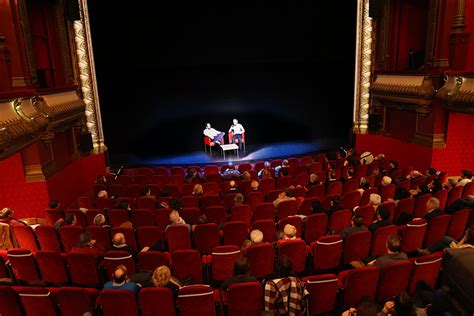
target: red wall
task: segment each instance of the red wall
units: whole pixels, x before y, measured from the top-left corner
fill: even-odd
[[[62,202],[63,207],[67,207],[77,199],[77,197],[91,190],[91,187],[98,174],[105,174],[105,162],[103,154],[94,155],[82,158],[72,163],[49,178],[45,181],[27,183],[25,179],[21,155],[18,153],[0,162],[0,209],[4,207],[10,207],[16,211],[15,216],[20,218],[23,217],[43,217],[43,210],[47,207],[50,200],[56,199]]]

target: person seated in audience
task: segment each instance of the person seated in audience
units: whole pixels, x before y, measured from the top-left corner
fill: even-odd
[[[389,172],[389,174],[399,169],[399,165],[398,161],[394,160],[390,160],[390,168],[388,172]]]
[[[240,180],[242,176],[240,172],[231,164],[229,164],[228,168],[221,174],[222,180],[226,181],[229,180]]]
[[[321,183],[317,175],[318,174],[312,173],[309,177],[309,181],[306,187],[308,189],[313,186]]]
[[[331,200],[330,207],[328,210],[327,214],[329,219],[330,219],[333,213],[339,210],[342,210],[343,208],[341,198],[340,196],[334,196]]]
[[[191,231],[191,226],[184,221],[185,220],[181,218],[178,211],[174,210],[169,215],[170,222],[171,223],[166,226],[165,231],[166,232],[168,228],[173,226],[180,225],[185,225],[187,226],[189,231]]]
[[[356,190],[360,193],[361,197],[365,191],[369,189],[370,189],[370,180],[367,178],[361,178],[360,180],[359,189]]]
[[[396,205],[400,200],[411,197],[411,195],[408,189],[404,187],[398,187],[397,189],[396,187],[395,193],[393,199]]]
[[[350,308],[342,313],[342,316],[376,316],[378,315],[377,311],[377,307],[376,303],[372,301],[369,297],[364,297],[355,308],[353,307]]]
[[[380,153],[378,154],[374,157],[375,162],[376,161],[380,161],[378,162],[382,161],[385,161],[385,155],[382,153]]]
[[[107,178],[103,175],[99,175],[96,180],[95,183],[96,184],[104,185],[107,186],[108,184]]]
[[[7,208],[3,208],[0,212],[0,223],[8,224],[11,226],[17,225],[19,224],[23,224],[23,222],[19,221],[19,220],[12,216],[14,212],[14,210],[6,207]]]
[[[92,240],[92,236],[89,232],[85,231],[85,232],[81,233],[79,237],[79,242],[76,246],[71,249],[71,253],[83,253],[90,254],[96,257],[103,257],[104,255],[104,249],[98,245],[97,244],[96,240]]]
[[[106,190],[102,190],[98,192],[97,197],[100,199],[104,199],[108,198],[108,192]]]
[[[398,237],[394,235],[387,236],[386,245],[387,253],[381,256],[374,260],[371,261],[366,265],[371,266],[375,266],[379,268],[382,268],[389,264],[400,261],[408,260],[407,255],[401,251],[401,243]]]
[[[130,203],[130,201],[128,200],[121,200],[118,205],[117,208],[120,209],[125,210],[129,212],[133,211],[132,210]]]
[[[224,132],[221,132],[213,128],[212,128],[210,123],[206,123],[206,126],[204,130],[203,129],[203,134],[208,137],[209,137],[211,141],[211,145],[214,144],[215,144],[219,145],[224,144]]]
[[[367,204],[371,206],[374,208],[375,212],[381,204],[381,196],[379,194],[373,193],[369,195],[369,204]]]
[[[200,184],[195,184],[191,193],[192,196],[201,197],[202,197],[203,193],[203,186]]]
[[[427,213],[423,218],[428,221],[434,218],[435,217],[445,214],[440,208],[440,200],[434,197],[431,197],[426,203],[426,207]]]
[[[152,282],[154,286],[158,288],[162,287],[170,289],[172,293],[175,300],[177,299],[179,293],[179,289],[182,285],[180,281],[176,278],[171,275],[170,269],[166,266],[158,266],[154,271],[152,277]]]
[[[56,200],[53,200],[49,202],[49,209],[58,209],[59,211],[60,205],[60,201]]]
[[[76,216],[72,213],[66,213],[64,219],[62,218],[58,219],[53,225],[57,232],[60,228],[66,225],[76,225],[77,223],[77,221]]]
[[[417,249],[418,254],[423,255],[430,254],[437,251],[441,251],[447,248],[456,248],[454,249],[463,248],[474,248],[474,225],[471,225],[465,232],[464,236],[459,242],[453,238],[446,236],[442,237],[439,241],[425,249]]]
[[[171,209],[178,211],[182,211],[183,207],[183,201],[181,199],[175,198],[171,198],[168,203],[168,207]]]
[[[412,190],[409,190],[410,193],[412,197],[416,199],[418,197],[425,194],[430,194],[431,192],[427,184],[423,183],[422,183],[418,185],[416,189]]]
[[[474,209],[474,195],[468,195],[465,200],[462,198],[455,201],[448,207],[445,209],[445,213],[448,214],[452,214],[458,211],[460,211],[466,209]]]
[[[406,177],[407,179],[412,180],[422,177],[423,177],[422,173],[417,170],[412,170]]]
[[[225,280],[221,285],[221,290],[227,290],[230,286],[230,285],[238,283],[257,282],[257,279],[253,276],[250,275],[250,266],[245,256],[240,256],[235,260],[233,268],[233,276]]]
[[[141,288],[134,282],[128,281],[127,268],[123,265],[119,265],[115,270],[112,275],[112,280],[105,283],[103,288],[106,290],[124,290],[129,291],[136,295],[137,295]]]
[[[242,173],[242,180],[245,181],[249,181],[251,180],[251,176],[249,172],[247,171],[246,171]]]
[[[235,180],[231,180],[230,182],[229,180],[229,188],[227,192],[224,193],[226,194],[236,193],[240,193],[240,192],[238,188],[237,184]]]
[[[334,171],[330,171],[328,174],[328,178],[325,183],[326,190],[327,188],[331,182],[333,182],[337,181],[336,176],[337,176],[335,172]]]
[[[208,221],[206,215],[202,215],[197,218],[196,224],[192,225],[192,232],[194,232],[196,227],[196,226],[204,224],[208,224]]]
[[[234,205],[232,206],[239,206],[244,204],[244,198],[243,194],[239,193],[237,193],[234,198]]]
[[[273,201],[273,204],[276,209],[280,203],[284,201],[291,200],[296,200],[295,197],[292,196],[292,191],[288,189],[285,189],[279,194],[278,198]]]
[[[458,182],[457,179],[453,178],[448,178],[446,183],[442,184],[443,189],[449,190],[448,191],[457,186]]]
[[[112,246],[110,250],[117,251],[123,251],[127,252],[131,254],[134,260],[136,260],[137,256],[137,251],[133,248],[128,245],[127,245],[125,237],[123,233],[115,233],[112,239]]]
[[[321,201],[317,200],[311,204],[311,214],[316,214],[325,213],[324,210],[323,206]]]
[[[141,197],[140,195],[139,199],[147,198],[152,199],[156,202],[156,196],[152,195],[150,188],[148,186],[144,186],[141,190]]]
[[[273,178],[272,173],[271,167],[271,163],[269,161],[265,161],[264,164],[264,168],[259,171],[258,174],[257,174],[260,179],[266,179]]]
[[[363,217],[359,214],[355,214],[352,218],[351,222],[351,226],[344,228],[340,233],[341,238],[344,239],[350,234],[354,232],[361,231],[369,229],[363,225]]]
[[[251,192],[255,192],[259,191],[259,182],[255,180],[254,179],[251,183]]]
[[[279,247],[284,243],[290,240],[299,240],[302,238],[297,237],[297,231],[296,227],[290,224],[286,224],[283,230],[283,234],[281,238],[281,239],[278,240],[277,245]]]
[[[273,314],[271,315],[298,315],[302,314],[304,301],[304,297],[309,293],[305,290],[303,282],[297,277],[293,271],[292,262],[286,255],[282,255],[278,260],[277,268],[275,272],[267,276],[264,281],[264,293],[265,311]],[[292,303],[288,305],[288,299]]]
[[[243,243],[241,247],[241,251],[242,255],[246,256],[247,252],[247,249],[252,245],[259,244],[263,242],[263,233],[259,230],[252,230],[250,234],[250,239],[246,239]]]
[[[438,175],[438,173],[436,169],[432,167],[428,168],[425,172],[425,176],[427,177],[434,176]]]
[[[387,206],[383,205],[382,205],[377,208],[376,217],[372,224],[368,227],[372,234],[379,228],[382,227],[391,225],[392,223],[390,219],[390,211]]]
[[[343,182],[347,182],[346,181],[354,178],[355,171],[354,167],[349,167],[347,170],[346,175],[341,178],[342,183]]]
[[[194,168],[190,168],[186,171],[185,178],[186,183],[198,183],[202,180],[202,176],[201,175],[196,168],[192,167]]]
[[[461,169],[461,174],[460,179],[457,185],[455,186],[463,186],[472,181],[472,171],[467,169],[463,169],[462,171]]]
[[[384,176],[382,177],[381,186],[389,186],[392,182],[392,178],[391,178],[388,176]]]
[[[383,309],[376,315],[380,316],[399,315],[414,316],[419,315],[416,309],[416,307],[412,298],[406,291],[401,291],[398,295],[394,296],[393,300],[390,300],[385,303]]]
[[[285,159],[281,162],[283,163],[279,166],[275,167],[275,178],[279,177],[280,176],[289,176],[289,169],[290,171],[289,161]]]
[[[96,215],[93,220],[93,225],[96,226],[107,228],[110,228],[110,225],[107,225],[106,219],[104,215],[100,213]]]

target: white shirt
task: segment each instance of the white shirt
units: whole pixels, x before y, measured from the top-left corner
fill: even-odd
[[[462,179],[458,182],[457,186],[462,186],[466,185],[466,184],[471,182],[473,180],[469,179],[465,178],[466,179]]]
[[[203,134],[208,137],[212,139],[217,136],[220,132],[213,128],[206,128],[205,130],[204,128]]]
[[[229,128],[229,133],[231,133],[231,132],[235,134],[241,134],[245,132],[245,130],[241,124],[239,123],[235,125],[231,125],[230,130]]]

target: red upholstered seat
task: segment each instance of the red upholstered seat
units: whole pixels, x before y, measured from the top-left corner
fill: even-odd
[[[411,261],[407,260],[392,263],[386,266],[381,269],[380,274],[378,286],[377,299],[378,302],[385,302],[402,291],[407,290],[410,278],[413,265]]]
[[[208,224],[204,224],[196,225],[194,229],[194,237],[196,248],[201,254],[207,254],[211,253],[215,246],[219,246],[219,231],[217,225],[214,223],[210,223]]]
[[[49,225],[54,225],[60,218],[64,218],[64,215],[62,211],[55,209],[48,209],[44,211],[45,217]]]
[[[223,241],[224,245],[229,245],[242,246],[244,240],[248,238],[248,226],[244,222],[238,221],[233,222],[229,222],[225,223],[223,230]]]
[[[338,280],[336,275],[332,274],[324,274],[322,275],[312,276],[306,277],[302,279],[306,284],[306,288],[309,293],[308,297],[309,309],[309,314],[312,315],[328,313],[334,311],[336,307],[336,300],[338,285]]]
[[[400,200],[396,206],[395,211],[394,220],[395,224],[402,213],[406,213],[410,215],[412,215],[414,211],[415,202],[415,198],[407,198]]]
[[[138,250],[138,246],[136,240],[134,232],[135,231],[131,228],[113,227],[111,233],[112,238],[116,233],[120,233],[124,234],[127,245],[135,249],[136,250]]]
[[[263,308],[263,294],[262,285],[257,282],[249,282],[247,283],[240,283],[232,284],[229,288],[227,292],[227,308],[229,316],[250,315],[259,315]]]
[[[352,211],[350,210],[341,210],[333,213],[330,219],[330,225],[329,230],[331,230],[338,234],[342,231],[341,230],[351,225],[352,216]]]
[[[97,300],[96,305],[100,307],[103,316],[127,315],[132,316],[138,316],[138,312],[137,303],[134,295],[131,291],[121,290],[103,290],[101,291]]]
[[[417,218],[423,218],[427,213],[426,205],[427,201],[433,196],[430,194],[424,194],[416,198],[415,202],[414,211],[414,217]]]
[[[68,273],[66,269],[66,262],[65,258],[61,256],[60,252],[46,251],[37,251],[35,254],[35,258],[43,281],[49,283],[59,284],[63,284],[68,282]]]
[[[301,217],[297,216],[289,216],[279,221],[278,225],[279,231],[283,231],[285,226],[288,224],[295,226],[295,227],[297,231],[297,237],[300,238],[302,237],[303,227],[303,222]]]
[[[139,244],[139,249],[143,249],[143,247],[149,247],[155,244],[156,243],[162,242],[163,236],[163,232],[158,227],[154,226],[144,226],[146,227],[141,227],[137,228],[136,232],[138,244]]]
[[[378,194],[379,192],[380,191],[376,188],[371,188],[364,191],[359,202],[359,205],[364,206],[369,204],[370,199],[370,195],[373,194]]]
[[[341,204],[344,209],[353,209],[360,204],[361,195],[360,194],[358,191],[352,191],[342,196],[341,200]]]
[[[190,250],[177,250],[171,253],[171,265],[173,273],[171,274],[181,280],[184,280],[191,276],[191,283],[196,284],[203,283],[202,267],[200,255],[198,251],[189,249]]]
[[[389,235],[397,235],[398,231],[398,227],[394,225],[390,225],[388,226],[380,227],[374,232],[372,240],[371,253],[372,256],[378,256],[382,255],[386,253],[386,241]]]
[[[112,279],[112,275],[116,268],[120,265],[124,265],[127,269],[127,275],[131,275],[135,274],[135,264],[134,260],[132,256],[129,252],[125,251],[117,251],[107,251],[104,257],[103,261],[106,272],[106,276],[110,279]]]
[[[360,180],[356,178],[353,178],[346,181],[343,186],[343,194],[349,193],[349,192],[357,190],[359,187]]]
[[[91,201],[90,197],[78,197],[77,204],[78,202],[78,207],[80,208],[93,209],[92,201]]]
[[[407,253],[411,252],[416,251],[417,248],[422,248],[422,246],[427,228],[427,222],[424,220],[414,220],[407,224],[406,226],[399,228],[399,233],[401,241],[401,251]]]
[[[27,315],[36,316],[56,316],[57,314],[55,302],[53,300],[53,296],[51,292],[46,288],[32,287],[23,287],[18,289],[18,294],[23,307]]]
[[[13,226],[13,232],[20,248],[27,249],[33,252],[34,252],[38,250],[38,246],[34,232],[30,226],[21,224],[18,224]]]
[[[254,210],[253,211],[253,221],[262,220],[270,220],[274,221],[275,217],[275,211],[273,203],[260,203],[256,205]]]
[[[370,205],[364,205],[366,206],[362,206],[355,209],[354,214],[358,214],[362,216],[363,218],[363,225],[367,227],[373,222],[374,218],[375,211],[373,207]]]
[[[446,234],[451,237],[457,240],[459,240],[463,237],[465,230],[469,217],[471,210],[467,209],[459,211],[458,211],[452,214],[451,217],[449,226]]]
[[[231,210],[231,221],[240,221],[244,222],[247,226],[249,228],[251,227],[252,221],[252,215],[251,208],[249,205],[243,204],[245,205],[240,205],[232,207]]]
[[[83,231],[83,228],[78,226],[71,225],[67,225],[60,228],[59,231],[60,238],[63,250],[66,252],[68,252],[74,247],[78,244],[80,235]]]
[[[325,194],[325,186],[322,184],[317,184],[319,185],[314,185],[309,188],[307,193],[307,197],[312,197],[323,198]]]
[[[112,227],[118,227],[125,222],[126,222],[130,221],[129,212],[125,210],[121,209],[113,209],[109,211],[109,222]]]
[[[277,211],[278,217],[280,220],[286,218],[286,217],[298,214],[298,205],[296,200],[286,200],[281,202],[280,202],[277,207]]]
[[[350,264],[351,261],[360,260],[364,258],[368,257],[371,244],[371,233],[367,229],[363,231],[359,231],[348,234],[345,239],[344,248],[344,258],[343,260],[344,264]]]
[[[208,260],[211,265],[211,272],[212,280],[217,281],[222,281],[229,278],[233,275],[233,266],[235,261],[241,254],[240,247],[231,245],[227,246],[219,246],[214,248],[211,254],[207,260]]]
[[[62,316],[74,316],[83,315],[87,313],[94,314],[95,302],[100,292],[96,289],[90,288],[68,287],[60,287],[55,294]]]
[[[146,251],[144,252],[140,252],[137,257],[137,268],[140,273],[144,271],[153,273],[156,268],[160,266],[170,266],[170,257],[169,253],[165,252],[155,251]]]
[[[257,278],[262,278],[269,274],[273,272],[273,267],[275,254],[274,249],[272,244],[261,244],[251,245],[247,250],[247,256],[251,269],[251,274]]]
[[[71,281],[74,285],[75,284],[82,286],[94,287],[98,287],[102,282],[98,269],[99,265],[99,259],[93,256],[93,255],[81,253],[70,253],[67,255],[67,259]]]
[[[276,226],[274,220],[258,220],[253,223],[252,228],[255,230],[260,230],[263,234],[263,242],[274,242],[276,239]]]
[[[394,184],[390,184],[388,185],[379,187],[381,198],[383,202],[387,201],[389,199],[393,199],[395,193],[396,187]]]
[[[16,248],[12,248],[8,250],[7,254],[9,262],[16,280],[20,281],[29,282],[35,282],[40,280],[41,278],[38,271],[35,259],[32,252],[28,249]]]
[[[277,189],[285,189],[289,187],[293,184],[293,177],[291,176],[280,176],[277,180]]]
[[[343,187],[342,182],[338,181],[333,181],[335,182],[330,182],[326,189],[326,195],[341,195]]]
[[[212,206],[205,208],[204,213],[209,223],[214,223],[218,225],[219,226],[224,224],[227,220],[227,214],[224,207],[222,206]]]
[[[148,198],[144,197],[146,198],[140,198],[136,199],[136,209],[146,209],[150,211],[153,211],[156,207],[156,200],[152,198]]]
[[[306,217],[306,223],[304,239],[306,243],[310,243],[317,240],[322,236],[326,235],[328,227],[328,218],[326,214],[322,213],[320,214],[313,214]]]
[[[105,249],[109,249],[111,246],[111,237],[108,229],[103,227],[97,226],[88,226],[86,229],[87,233],[88,232],[92,235],[92,239],[96,241],[99,246]]]
[[[214,293],[211,287],[204,285],[193,285],[180,288],[179,294],[177,302],[180,316],[185,316],[204,315],[215,316]]]
[[[441,269],[442,259],[442,254],[443,253],[440,252],[412,259],[413,264],[413,268],[408,289],[408,293],[412,295],[415,293],[417,283],[421,280],[423,280],[435,288],[439,273]]]
[[[187,225],[176,225],[167,227],[166,232],[166,237],[168,244],[168,248],[170,252],[177,250],[188,249],[192,249],[191,244],[190,233]]]
[[[343,307],[346,308],[356,306],[360,302],[362,298],[366,296],[373,300],[375,300],[376,293],[380,270],[375,267],[364,267],[360,268],[341,272],[338,277],[341,284],[344,290],[343,299]]]
[[[266,179],[261,179],[259,185],[259,191],[262,192],[264,196],[267,196],[271,191],[275,190],[275,180],[272,178],[268,178]]]
[[[278,253],[279,257],[285,255],[289,258],[292,263],[293,267],[293,271],[297,273],[305,272],[306,256],[306,243],[302,240],[288,240],[281,243],[279,249]]]
[[[37,227],[36,226],[35,233],[38,239],[40,246],[41,250],[61,252],[61,246],[59,241],[58,234],[54,227],[50,225],[41,225]]]
[[[461,198],[463,193],[464,187],[462,186],[457,186],[449,190],[447,201],[445,207],[448,207],[457,200]]]
[[[148,209],[136,209],[132,211],[131,215],[131,219],[134,227],[136,228],[146,226],[153,226],[154,224],[154,217],[152,212]]]
[[[425,238],[424,243],[425,247],[429,247],[437,242],[444,236],[445,236],[449,226],[451,216],[446,214],[438,216],[433,218],[428,221],[428,226],[425,234]]]
[[[142,316],[154,316],[159,310],[159,314],[165,316],[172,316],[176,315],[174,298],[172,293],[170,289],[161,287],[159,288],[145,288],[141,290],[138,297]]]
[[[0,286],[0,315],[17,316],[21,316],[22,314],[17,293],[10,287],[4,286]]]

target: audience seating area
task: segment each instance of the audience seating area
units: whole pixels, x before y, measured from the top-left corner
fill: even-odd
[[[327,161],[325,154],[319,154],[316,162],[310,157],[287,159],[290,165],[288,175],[269,179],[259,179],[257,174],[263,167],[263,162],[235,166],[241,173],[249,172],[250,180],[237,180],[238,188],[245,198],[245,204],[233,206],[236,193],[228,193],[231,181],[222,179],[221,173],[230,166],[130,168],[118,176],[106,175],[107,184],[94,184],[88,196],[79,197],[76,203],[64,211],[49,209],[44,212],[48,224],[35,227],[17,225],[12,228],[20,248],[1,251],[0,280],[13,280],[0,288],[0,315],[80,315],[100,311],[105,315],[154,315],[158,309],[161,315],[176,315],[175,305],[180,315],[213,315],[220,312],[235,315],[258,315],[263,308],[263,291],[261,283],[233,284],[228,291],[219,291],[218,284],[231,276],[235,259],[241,255],[241,246],[253,228],[262,231],[265,243],[252,246],[246,250],[252,274],[260,280],[274,271],[274,261],[281,255],[289,256],[295,270],[303,279],[309,292],[307,299],[310,314],[335,312],[356,305],[366,294],[381,304],[402,290],[414,293],[417,281],[424,280],[434,287],[438,282],[443,252],[416,257],[416,249],[430,246],[445,235],[460,240],[472,216],[471,210],[465,210],[431,220],[415,219],[403,226],[390,225],[379,229],[372,235],[369,230],[350,234],[343,240],[338,233],[350,225],[354,212],[363,216],[365,226],[374,220],[375,209],[369,204],[370,193],[380,194],[394,221],[404,212],[422,218],[425,214],[425,203],[432,194],[392,201],[396,188],[402,186],[413,189],[421,183],[431,181],[433,177],[406,180],[411,168],[394,170],[390,175],[394,181],[388,186],[381,186],[381,176],[372,175],[380,166],[389,171],[388,161],[356,166],[353,179],[312,186],[307,190],[301,188],[308,184],[310,174],[315,173],[323,183],[330,172],[336,174],[336,181],[348,174],[344,159]],[[136,299],[129,291],[101,290],[118,264],[126,265],[129,275],[138,272],[152,272],[160,265],[168,265],[174,276],[182,280],[191,278],[190,284],[181,288],[176,303],[169,289],[143,288]],[[102,248],[110,249],[112,236],[119,232],[124,234],[128,245],[138,250],[158,244],[163,251],[140,251],[136,260],[126,251],[107,251],[103,258],[68,251],[77,244],[82,231],[88,231]],[[370,267],[351,269],[349,262],[384,254],[386,237],[394,234],[400,236],[403,252],[410,254],[410,259],[381,269]],[[441,200],[441,209],[474,192],[471,184],[449,190],[443,189],[433,195]],[[185,227],[168,227],[171,208],[161,207],[174,198],[180,199],[184,205],[179,215],[189,224],[196,225],[191,232]],[[280,248],[274,247],[277,234],[287,223],[295,226],[301,239],[285,243]],[[320,201],[327,212],[335,195],[341,198],[342,208],[329,216],[325,213],[312,214],[312,202]],[[66,225],[56,231],[53,225],[71,211],[78,221],[75,226]],[[281,202],[276,209],[272,203],[282,191],[289,188],[297,199]],[[105,216],[110,227],[94,226],[93,218],[100,213]],[[371,188],[361,195],[358,191],[360,178],[369,178]],[[203,174],[188,184],[186,174],[191,167]],[[202,183],[204,194],[200,197],[190,195],[196,183]],[[141,197],[141,189],[149,186],[153,198]],[[259,191],[251,191],[251,180],[259,180]],[[97,198],[97,193],[105,189],[111,198]],[[119,209],[121,201],[126,201],[132,210]],[[206,215],[207,223],[198,225],[198,218]],[[272,168],[281,165],[282,160],[271,161]],[[435,176],[445,183],[446,173]],[[131,222],[133,227],[123,227],[123,222]]]

